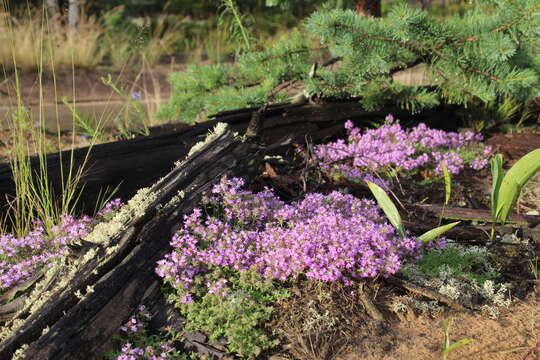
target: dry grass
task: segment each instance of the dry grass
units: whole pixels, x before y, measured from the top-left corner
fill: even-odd
[[[355,293],[357,286],[346,286],[336,283],[325,283],[309,280],[303,282],[299,282],[292,287],[293,296],[280,302],[276,307],[275,313],[280,315],[269,324],[270,329],[279,338],[285,352],[278,354],[284,358],[290,358],[300,360],[325,360],[336,359],[355,343],[359,333],[361,337],[375,330],[374,323],[369,319]]]
[[[74,31],[70,31],[66,26],[55,20],[49,20],[39,11],[34,10],[29,14],[18,17],[4,13],[0,23],[0,64],[7,69],[11,69],[15,66],[22,70],[38,70],[42,64],[44,70],[50,70],[54,67],[65,67],[90,68],[95,66],[103,60],[105,53],[100,47],[99,39],[103,32],[102,28],[94,17],[81,16],[78,28]]]
[[[80,15],[77,29],[71,29],[57,19],[47,19],[44,12],[38,9],[16,14],[0,13],[0,66],[8,70],[12,69],[16,66],[22,71],[36,71],[42,65],[44,71],[51,72],[60,68],[94,68],[98,65],[110,61],[115,69],[121,69],[130,65],[140,65],[140,59],[144,58],[146,63],[153,66],[159,63],[160,58],[164,55],[169,55],[174,52],[176,44],[180,43],[183,35],[178,26],[167,26],[165,16],[158,18],[156,24],[152,27],[150,18],[141,19],[140,29],[149,29],[147,41],[140,41],[127,33],[115,31],[110,31],[94,16]]]

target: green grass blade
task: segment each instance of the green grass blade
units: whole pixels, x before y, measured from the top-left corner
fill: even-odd
[[[493,219],[496,219],[497,215],[498,201],[499,189],[500,189],[504,173],[502,168],[503,158],[501,154],[497,154],[497,155],[493,157],[490,161],[492,177],[491,203],[492,215]]]
[[[517,161],[506,174],[502,180],[496,199],[497,203],[496,212],[496,218],[504,224],[521,191],[522,188],[525,184],[540,168],[540,148],[530,152]]]
[[[441,165],[443,172],[444,181],[445,185],[445,205],[448,205],[451,196],[452,182],[451,175],[449,172],[445,162],[444,160],[441,164]]]
[[[470,338],[464,338],[466,339],[462,339],[452,344],[443,350],[443,356],[446,358],[449,354],[451,352],[457,349],[474,341],[474,339]]]
[[[459,221],[455,222],[441,226],[435,228],[430,230],[418,237],[418,240],[424,244],[434,240],[447,231],[451,229],[460,223]]]
[[[377,202],[389,220],[392,225],[398,230],[399,234],[403,237],[405,236],[405,232],[401,217],[394,203],[383,189],[377,185],[371,182],[367,181],[366,182],[369,188],[373,194]]]

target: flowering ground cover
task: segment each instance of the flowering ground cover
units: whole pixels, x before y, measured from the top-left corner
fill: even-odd
[[[179,300],[181,311],[196,328],[227,336],[230,350],[248,357],[257,355],[265,348],[275,345],[259,330],[261,323],[268,320],[271,313],[270,301],[290,296],[282,284],[300,278],[308,278],[329,282],[339,281],[349,285],[355,280],[383,275],[395,274],[405,256],[415,256],[420,245],[413,237],[400,238],[393,227],[382,217],[374,202],[335,192],[325,195],[317,193],[307,194],[302,200],[288,204],[280,200],[268,189],[255,194],[241,188],[245,184],[241,178],[225,179],[213,188],[212,194],[202,201],[207,215],[200,208],[185,217],[182,229],[175,234],[171,242],[174,251],[159,262],[156,271],[174,290],[174,297]],[[235,330],[223,329],[216,319],[220,310],[224,313],[235,314],[237,320],[246,323],[238,323]],[[233,299],[238,299],[239,293],[247,307],[236,310]],[[252,321],[244,322],[246,308],[251,308],[253,313]],[[234,317],[229,317],[228,323],[234,322]],[[212,316],[207,311],[214,308]]]
[[[384,124],[375,129],[369,129],[363,132],[350,121],[346,122],[347,138],[326,144],[322,144],[315,147],[315,154],[321,163],[321,168],[333,175],[356,179],[362,179],[380,181],[373,176],[376,174],[386,179],[391,170],[398,172],[402,175],[423,169],[431,169],[438,174],[442,174],[442,162],[444,161],[450,174],[458,174],[467,166],[476,170],[484,168],[488,163],[491,147],[482,145],[483,135],[469,131],[461,133],[432,129],[422,123],[410,129],[405,129],[394,119],[392,115],[388,115]]]
[[[47,230],[41,222],[36,222],[33,228],[26,236],[16,237],[12,234],[0,235],[0,293],[27,280],[40,269],[47,266],[52,266],[53,261],[59,257],[67,255],[69,245],[89,234],[94,226],[101,221],[106,220],[120,205],[120,199],[116,199],[107,203],[98,213],[96,219],[85,216],[78,218],[68,215],[61,216],[61,223]]]
[[[290,201],[281,197],[260,178],[255,188],[240,178],[224,178],[204,197],[199,207],[179,220],[180,227],[171,238],[171,252],[156,264],[155,273],[164,280],[163,292],[185,320],[181,330],[151,328],[150,304],[141,304],[138,310],[119,331],[116,350],[108,354],[109,358],[122,360],[195,359],[199,356],[182,347],[183,334],[197,332],[206,334],[211,344],[225,353],[242,358],[257,358],[274,353],[286,353],[297,359],[320,358],[326,353],[341,351],[371,331],[376,337],[377,328],[366,313],[365,297],[379,297],[376,307],[385,310],[385,316],[403,317],[411,312],[431,314],[444,311],[440,303],[406,295],[386,286],[385,280],[397,275],[414,285],[429,288],[471,309],[483,311],[493,317],[499,316],[498,307],[509,306],[508,290],[499,267],[486,247],[468,247],[444,241],[422,247],[412,230],[401,236],[385,217],[374,201],[333,181],[337,177],[376,179],[397,168],[407,172],[430,169],[438,173],[443,159],[451,173],[457,176],[467,166],[474,170],[484,167],[492,150],[480,142],[480,135],[472,133],[451,133],[430,129],[423,124],[407,131],[390,117],[381,127],[362,133],[350,123],[346,124],[348,139],[314,147],[324,171],[336,176],[323,179],[328,182],[314,192],[314,181],[303,179],[293,169],[288,178],[308,184],[305,192]],[[28,280],[41,269],[68,254],[70,246],[90,233],[97,223],[108,219],[121,205],[118,199],[105,206],[95,219],[64,216],[60,224],[47,231],[39,222],[28,235],[18,238],[8,234],[0,237],[0,292]]]

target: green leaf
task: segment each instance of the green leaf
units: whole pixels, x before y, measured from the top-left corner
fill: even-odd
[[[449,354],[451,352],[462,346],[466,345],[474,341],[474,339],[470,338],[466,338],[458,341],[445,348],[443,351],[443,357],[446,358]]]
[[[442,161],[441,165],[443,172],[445,187],[445,205],[448,205],[451,195],[452,182],[450,173],[449,172],[446,163],[446,161]]]
[[[402,221],[401,217],[394,203],[383,189],[377,185],[369,181],[365,181],[373,194],[378,204],[381,208],[389,220],[392,225],[398,230],[400,236],[405,237],[405,230]]]
[[[515,203],[520,193],[522,188],[525,184],[540,168],[540,148],[530,152],[517,161],[504,176],[496,197],[497,204],[496,211],[496,218],[500,220],[504,225],[511,209]]]
[[[461,222],[457,221],[459,222],[454,222],[446,225],[440,226],[430,230],[418,237],[418,240],[425,244],[437,238],[444,233],[459,224]]]
[[[491,205],[493,219],[495,220],[497,216],[498,198],[499,192],[504,174],[502,167],[503,159],[502,154],[498,154],[493,157],[490,162],[492,177]]]

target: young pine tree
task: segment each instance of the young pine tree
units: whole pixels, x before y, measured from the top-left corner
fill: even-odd
[[[290,98],[287,85],[301,85],[306,96],[328,101],[335,99],[354,99],[359,101],[366,110],[375,110],[386,106],[397,105],[412,112],[446,103],[466,105],[475,102],[491,103],[509,98],[522,103],[538,94],[540,69],[540,3],[536,0],[476,0],[473,8],[463,16],[442,20],[430,17],[427,12],[409,7],[405,2],[394,7],[385,18],[359,15],[355,10],[325,8],[311,15],[305,24],[283,39],[264,49],[253,47],[251,51],[238,54],[235,64],[226,64],[189,67],[186,72],[175,73],[170,76],[173,92],[170,103],[163,107],[160,116],[169,119],[180,118],[185,121],[193,121],[196,117],[224,110],[284,101]],[[405,85],[394,80],[392,75],[397,72],[423,63],[429,77],[429,86]]]

